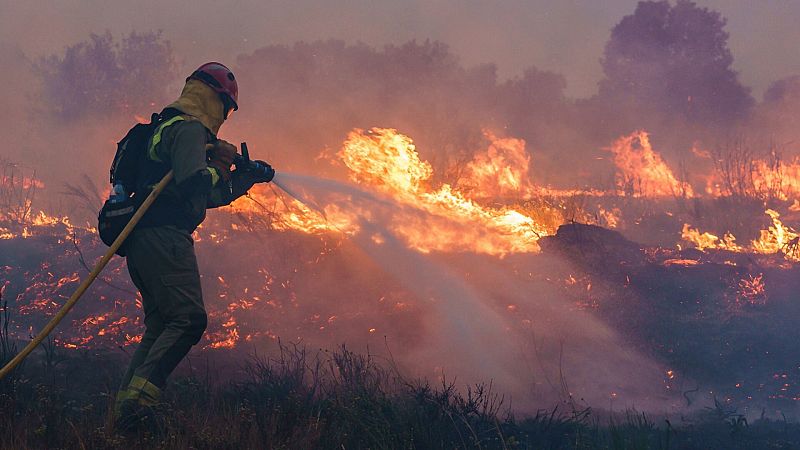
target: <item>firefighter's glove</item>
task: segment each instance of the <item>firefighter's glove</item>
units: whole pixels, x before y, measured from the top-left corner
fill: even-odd
[[[231,173],[230,169],[233,163],[237,150],[235,146],[223,140],[218,140],[208,152],[209,156],[208,166],[215,168],[221,179],[227,182],[231,180]]]
[[[232,179],[231,183],[233,199],[246,194],[256,183],[269,182],[274,178],[275,172],[273,168],[267,163],[263,161],[252,161],[252,163],[257,163],[263,167],[260,169],[249,168],[251,169],[238,168],[232,172]]]

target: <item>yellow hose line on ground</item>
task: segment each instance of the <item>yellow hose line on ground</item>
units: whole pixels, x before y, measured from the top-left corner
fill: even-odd
[[[154,188],[110,247],[85,280],[80,285],[65,304],[35,338],[19,353],[0,370],[0,381],[23,361],[54,329],[73,307],[105,267],[158,196],[172,179],[174,175],[171,169]]]

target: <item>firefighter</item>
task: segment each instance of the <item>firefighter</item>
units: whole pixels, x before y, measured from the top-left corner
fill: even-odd
[[[115,415],[117,427],[123,431],[132,429],[146,419],[153,417],[153,407],[159,403],[167,378],[194,345],[198,343],[207,326],[207,317],[202,296],[200,277],[193,245],[192,233],[205,218],[206,209],[226,205],[246,193],[256,182],[271,182],[274,172],[269,165],[258,161],[270,170],[260,174],[242,169],[231,170],[237,148],[216,136],[221,126],[238,107],[238,85],[233,73],[223,64],[212,62],[201,66],[188,77],[179,98],[162,111],[163,122],[150,138],[145,175],[136,183],[144,189],[155,184],[170,170],[174,170],[174,179],[149,209],[126,242],[127,264],[131,279],[141,294],[146,330],[125,374],[116,401]]]

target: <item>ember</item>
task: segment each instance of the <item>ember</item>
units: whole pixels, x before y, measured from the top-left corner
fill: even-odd
[[[382,47],[327,41],[265,46],[231,58],[236,74],[216,81],[242,83],[242,108],[218,136],[249,141],[253,160],[266,159],[278,172],[260,172],[259,183],[231,205],[210,211],[193,236],[208,323],[192,351],[213,362],[292,347],[327,351],[342,343],[387,363],[398,379],[451,380],[470,398],[473,383],[490,380],[525,413],[557,402],[578,417],[583,411],[634,407],[686,418],[708,406],[721,414],[726,430],[742,424],[724,413],[723,406],[775,418],[800,411],[800,372],[797,353],[800,276],[800,171],[796,123],[800,78],[750,88],[740,83],[727,44],[728,30],[721,15],[691,2],[643,2],[611,31],[594,80],[583,80],[592,90],[583,99],[572,90],[575,77],[532,66],[515,75],[503,63],[460,58],[443,43],[416,41]],[[36,79],[25,98],[9,91],[9,151],[0,159],[0,314],[3,338],[18,345],[36,335],[85,279],[105,251],[95,228],[98,205],[111,194],[127,202],[120,185],[109,190],[105,169],[120,133],[174,99],[170,87],[190,73],[176,73],[198,55],[173,55],[172,48],[195,48],[195,43],[168,44],[160,34],[97,35],[38,60],[17,47],[0,46],[3,62],[22,79]],[[125,259],[116,257],[53,334],[44,356],[47,363],[55,350],[71,356],[128,353],[143,339],[143,299],[129,279]],[[229,410],[254,417],[260,431],[286,415],[243,402]],[[207,154],[222,189],[234,150],[219,144]],[[237,48],[265,27],[247,27],[247,33],[222,33],[213,49]],[[235,93],[204,88],[213,104],[221,93],[226,112]],[[337,383],[363,374],[341,370],[328,363]],[[296,422],[329,426],[324,417],[306,413]],[[301,397],[316,400],[329,385],[315,385]],[[477,437],[507,430],[497,425],[472,431]],[[30,116],[48,126],[32,137]],[[233,181],[242,181],[242,145]],[[298,426],[286,435],[309,433]],[[383,443],[348,447],[393,447]],[[441,4],[422,15],[435,16]],[[789,73],[778,67],[763,73]]]

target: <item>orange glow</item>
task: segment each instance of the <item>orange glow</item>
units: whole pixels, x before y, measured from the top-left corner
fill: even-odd
[[[742,247],[736,244],[736,239],[734,235],[730,233],[725,233],[722,239],[715,235],[707,232],[702,233],[697,229],[692,228],[689,224],[684,224],[681,235],[682,240],[691,243],[696,248],[700,250],[711,249],[719,249],[737,252],[743,251]]]
[[[480,204],[477,200],[502,195],[529,194],[533,188],[528,178],[528,158],[523,141],[516,139],[500,139],[488,133],[490,145],[486,152],[475,157],[468,169],[470,176],[480,181],[466,193],[447,183],[434,188],[431,184],[433,169],[430,163],[421,160],[412,139],[392,129],[374,128],[369,130],[356,129],[350,132],[337,156],[349,170],[349,179],[368,190],[386,196],[398,205],[391,213],[390,231],[396,234],[408,247],[424,253],[466,251],[501,256],[511,253],[537,252],[539,238],[553,233],[564,220],[556,209],[528,211],[518,207],[490,207]],[[374,213],[354,204],[320,204],[321,214],[293,199],[275,201],[271,191],[255,189],[250,194],[261,205],[271,205],[268,212],[245,199],[235,202],[231,207],[235,213],[268,215],[272,229],[299,231],[312,234],[331,233],[358,234],[361,230],[360,220],[370,220]],[[369,238],[379,246],[386,241],[386,237],[372,232]],[[219,242],[224,236],[216,235],[211,238]]]
[[[614,161],[617,169],[616,183],[619,194],[646,197],[676,196],[687,197],[693,197],[692,187],[687,183],[678,181],[659,154],[654,151],[651,145],[648,132],[639,130],[628,136],[624,136],[614,142],[608,150],[614,154]]]
[[[398,203],[426,212],[426,217],[411,213],[402,215],[402,220],[393,221],[393,230],[406,240],[410,247],[424,253],[432,251],[470,251],[500,256],[510,253],[538,251],[538,239],[555,231],[538,223],[532,218],[516,209],[508,207],[494,208],[482,206],[448,184],[444,184],[437,189],[432,188],[429,183],[433,170],[430,164],[420,159],[412,140],[392,129],[374,128],[368,131],[356,130],[350,132],[338,156],[351,171],[350,178],[356,182],[389,195]],[[499,146],[496,140],[492,145],[497,155]],[[515,149],[521,149],[517,141]]]
[[[718,195],[695,192],[677,177],[653,148],[644,130],[617,139],[610,148],[616,169],[616,188],[608,191],[590,188],[569,190],[535,185],[531,179],[532,159],[523,140],[497,136],[485,130],[485,147],[455,171],[448,184],[435,176],[434,165],[422,158],[411,138],[391,128],[353,129],[338,149],[327,154],[364,195],[347,193],[320,197],[312,207],[281,193],[276,185],[260,184],[230,206],[209,215],[210,219],[193,234],[196,241],[213,247],[248,231],[289,232],[320,236],[324,248],[308,256],[307,263],[315,265],[340,246],[347,236],[356,236],[375,246],[399,245],[421,253],[478,253],[501,258],[511,254],[539,252],[539,238],[554,234],[558,226],[572,220],[627,232],[654,211],[676,226],[682,223],[681,243],[708,253],[704,254],[649,247],[642,249],[671,270],[691,271],[709,261],[736,266],[738,275],[729,284],[725,299],[736,306],[763,304],[767,298],[764,273],[747,274],[750,259],[766,266],[780,259],[779,268],[800,260],[798,232],[783,223],[777,210],[767,209],[768,223],[755,240],[738,241],[728,230],[702,230],[685,222],[690,217],[701,217],[705,223],[728,224],[699,209],[706,204],[698,200],[674,206],[664,197]],[[229,349],[259,337],[273,339],[286,331],[272,324],[254,330],[254,319],[263,311],[284,315],[304,301],[303,294],[295,292],[294,279],[274,273],[266,261],[253,285],[242,286],[239,278],[230,272],[208,273],[202,282],[209,289],[210,327],[201,344],[204,348]],[[141,328],[141,302],[133,300],[132,285],[113,285],[131,293],[100,299],[103,309],[84,312],[73,323],[81,335],[63,339],[60,344],[70,348],[104,345],[134,345],[142,339],[135,335]],[[24,203],[27,212],[23,221],[14,220],[15,211],[0,211],[0,239],[33,239],[44,236],[67,248],[68,259],[80,260],[73,248],[86,249],[86,264],[91,265],[102,247],[92,226],[73,225],[69,218],[31,209],[31,203]],[[19,305],[20,314],[52,315],[86,272],[72,263],[64,265],[43,263],[25,291],[25,304]],[[755,160],[752,178],[757,190],[778,189],[784,202],[776,201],[767,204],[781,211],[800,212],[800,202],[787,193],[800,192],[800,161],[778,166]],[[577,296],[577,309],[599,309],[600,286],[582,273],[554,278]],[[317,310],[308,323],[327,334],[348,321],[347,311]],[[386,308],[397,314],[418,311],[415,302],[386,295]],[[357,329],[382,335],[386,330],[383,323],[361,323]],[[500,304],[508,314],[525,314],[524,305],[508,302]],[[750,258],[714,255],[718,251],[756,254]],[[709,151],[691,149],[697,158],[709,159]],[[700,176],[698,187],[716,175]],[[620,281],[626,287],[632,285],[629,275]],[[668,203],[666,211],[649,207]],[[738,233],[747,223],[734,222]],[[28,186],[41,186],[32,178]],[[79,248],[79,235],[86,243]],[[796,214],[783,219],[798,220]],[[114,270],[118,275],[124,264]]]
[[[769,209],[764,212],[771,217],[772,224],[768,229],[760,231],[760,236],[758,240],[752,241],[752,248],[756,253],[768,254],[783,253],[787,259],[795,262],[800,261],[800,251],[798,251],[798,235],[795,230],[783,224],[780,219],[780,214],[773,210]]]
[[[765,212],[771,219],[772,223],[767,229],[760,230],[759,238],[752,241],[748,248],[744,248],[735,243],[736,239],[732,233],[726,233],[722,239],[708,232],[701,233],[687,224],[683,224],[682,239],[693,244],[695,248],[702,250],[709,249],[717,249],[735,252],[748,252],[768,255],[781,253],[787,260],[795,262],[800,261],[800,237],[794,229],[783,224],[777,211],[768,208]]]
[[[670,266],[675,265],[687,267],[691,266],[695,266],[699,264],[699,261],[691,259],[669,259],[665,260],[661,263],[665,266]]]
[[[476,153],[473,159],[465,167],[464,172],[457,184],[470,198],[479,199],[486,199],[512,197],[517,200],[530,198],[533,193],[534,188],[530,181],[530,156],[526,150],[524,140],[512,138],[499,138],[489,131],[484,131],[484,135],[491,143],[485,153]]]
[[[598,205],[598,211],[599,225],[605,226],[612,229],[616,228],[620,225],[621,221],[620,217],[622,213],[620,209],[615,207],[609,210],[607,210],[600,205]]]

